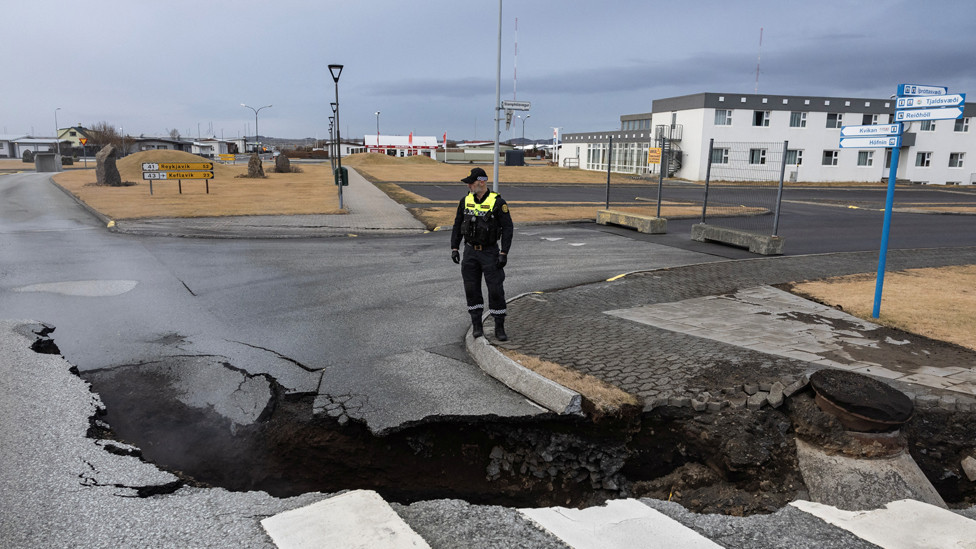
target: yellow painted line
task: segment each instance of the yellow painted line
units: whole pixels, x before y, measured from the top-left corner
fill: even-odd
[[[624,277],[627,276],[628,273],[624,273],[610,278],[606,280],[609,282],[615,281]]]

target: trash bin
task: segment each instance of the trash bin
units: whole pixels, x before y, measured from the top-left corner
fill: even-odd
[[[345,166],[340,168],[336,168],[334,173],[335,177],[335,185],[338,186],[341,184],[343,186],[348,186],[348,170]],[[339,182],[341,178],[341,183]]]
[[[520,150],[510,150],[505,153],[505,166],[524,166],[524,151]]]

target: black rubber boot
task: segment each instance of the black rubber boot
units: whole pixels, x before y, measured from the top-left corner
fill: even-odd
[[[483,327],[483,323],[482,319],[480,315],[472,315],[472,325],[473,329],[472,332],[473,338],[483,337],[484,333]]]
[[[500,341],[507,341],[508,337],[505,331],[504,325],[505,317],[503,316],[494,316],[495,338]]]

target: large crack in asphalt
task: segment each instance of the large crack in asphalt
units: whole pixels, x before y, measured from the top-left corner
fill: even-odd
[[[174,475],[178,481],[130,488],[140,497],[173,492],[183,486],[220,487],[235,491],[262,490],[279,497],[354,489],[373,489],[395,503],[452,498],[473,503],[523,507],[596,505],[619,497],[647,497],[678,502],[692,511],[738,515],[773,512],[808,494],[797,463],[795,440],[813,441],[832,451],[872,459],[871,450],[848,442],[849,436],[837,420],[818,411],[809,388],[794,394],[778,408],[699,411],[685,407],[662,406],[645,413],[595,419],[549,415],[526,418],[472,417],[435,417],[378,435],[359,419],[313,407],[317,397],[344,409],[357,404],[356,395],[322,395],[288,392],[269,374],[253,374],[216,356],[180,356],[82,373],[104,405],[92,419],[88,435],[109,452],[138,457]],[[961,472],[960,460],[976,451],[976,416],[972,412],[935,409],[920,409],[902,433],[909,451],[949,505],[962,507],[976,504],[976,486]]]

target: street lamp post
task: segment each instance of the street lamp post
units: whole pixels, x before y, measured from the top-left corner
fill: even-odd
[[[119,131],[120,129],[122,148],[120,158],[124,157],[126,152],[125,146],[125,142],[124,127],[120,126]]]
[[[524,118],[519,115],[518,116],[522,121],[522,140],[521,144],[523,148],[524,151],[525,148],[525,121],[532,115],[526,115]]]
[[[274,105],[267,105],[256,109],[244,103],[239,104],[243,107],[248,108],[254,111],[255,117],[255,148],[258,153],[260,153],[260,149],[258,139],[259,139],[258,122],[258,113],[263,109],[272,107]]]
[[[374,113],[376,116],[377,142],[376,144],[377,148],[377,152],[378,152],[380,143],[379,144],[380,138],[379,119],[380,111],[377,111]]]
[[[336,139],[338,152],[337,157],[337,168],[339,188],[339,208],[343,208],[342,170],[341,161],[341,137],[339,111],[338,83],[343,67],[341,64],[331,64],[327,65],[335,84],[335,95],[336,99],[334,105]]]

